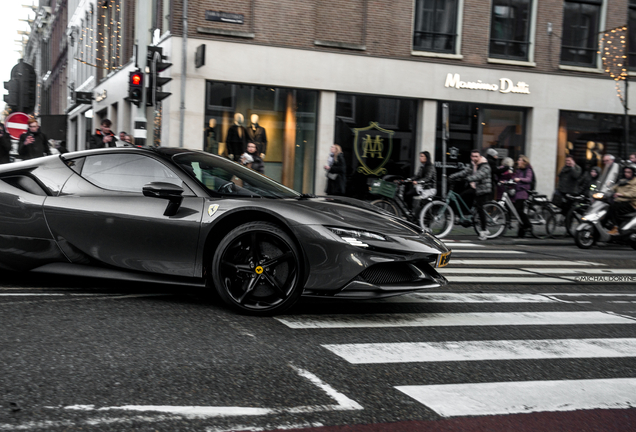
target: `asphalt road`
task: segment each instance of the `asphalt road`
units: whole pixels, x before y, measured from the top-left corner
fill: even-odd
[[[636,251],[623,246],[605,246],[581,252],[569,242],[504,239],[474,244],[474,236],[452,238],[453,258],[444,273],[452,282],[447,289],[380,301],[305,301],[284,316],[261,318],[238,315],[203,292],[177,286],[132,285],[109,281],[5,274],[0,285],[0,431],[213,431],[314,429],[326,432],[344,431],[619,430],[636,430]]]

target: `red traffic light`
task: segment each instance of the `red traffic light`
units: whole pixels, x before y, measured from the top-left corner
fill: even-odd
[[[135,73],[131,75],[131,83],[136,86],[141,84],[142,78],[141,74],[137,73]]]

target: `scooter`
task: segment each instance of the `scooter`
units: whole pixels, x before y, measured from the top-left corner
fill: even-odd
[[[608,230],[603,226],[603,222],[607,214],[610,205],[608,201],[610,193],[598,192],[593,195],[594,202],[590,206],[585,214],[581,219],[581,223],[576,229],[574,237],[576,245],[580,248],[584,249],[588,249],[593,246],[596,242],[613,242],[623,244],[629,244],[634,249],[636,249],[636,211],[632,212],[621,217],[622,220],[618,229],[618,233],[614,235],[610,235]]]

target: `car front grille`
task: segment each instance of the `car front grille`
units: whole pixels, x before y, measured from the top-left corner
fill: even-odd
[[[376,285],[387,285],[396,284],[414,281],[419,278],[419,274],[414,271],[410,264],[404,263],[383,263],[381,264],[376,264],[360,273],[356,279]]]

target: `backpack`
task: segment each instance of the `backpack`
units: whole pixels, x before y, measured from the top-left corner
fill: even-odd
[[[536,190],[536,176],[534,171],[530,166],[530,169],[532,173],[532,177],[530,185],[530,190]]]

